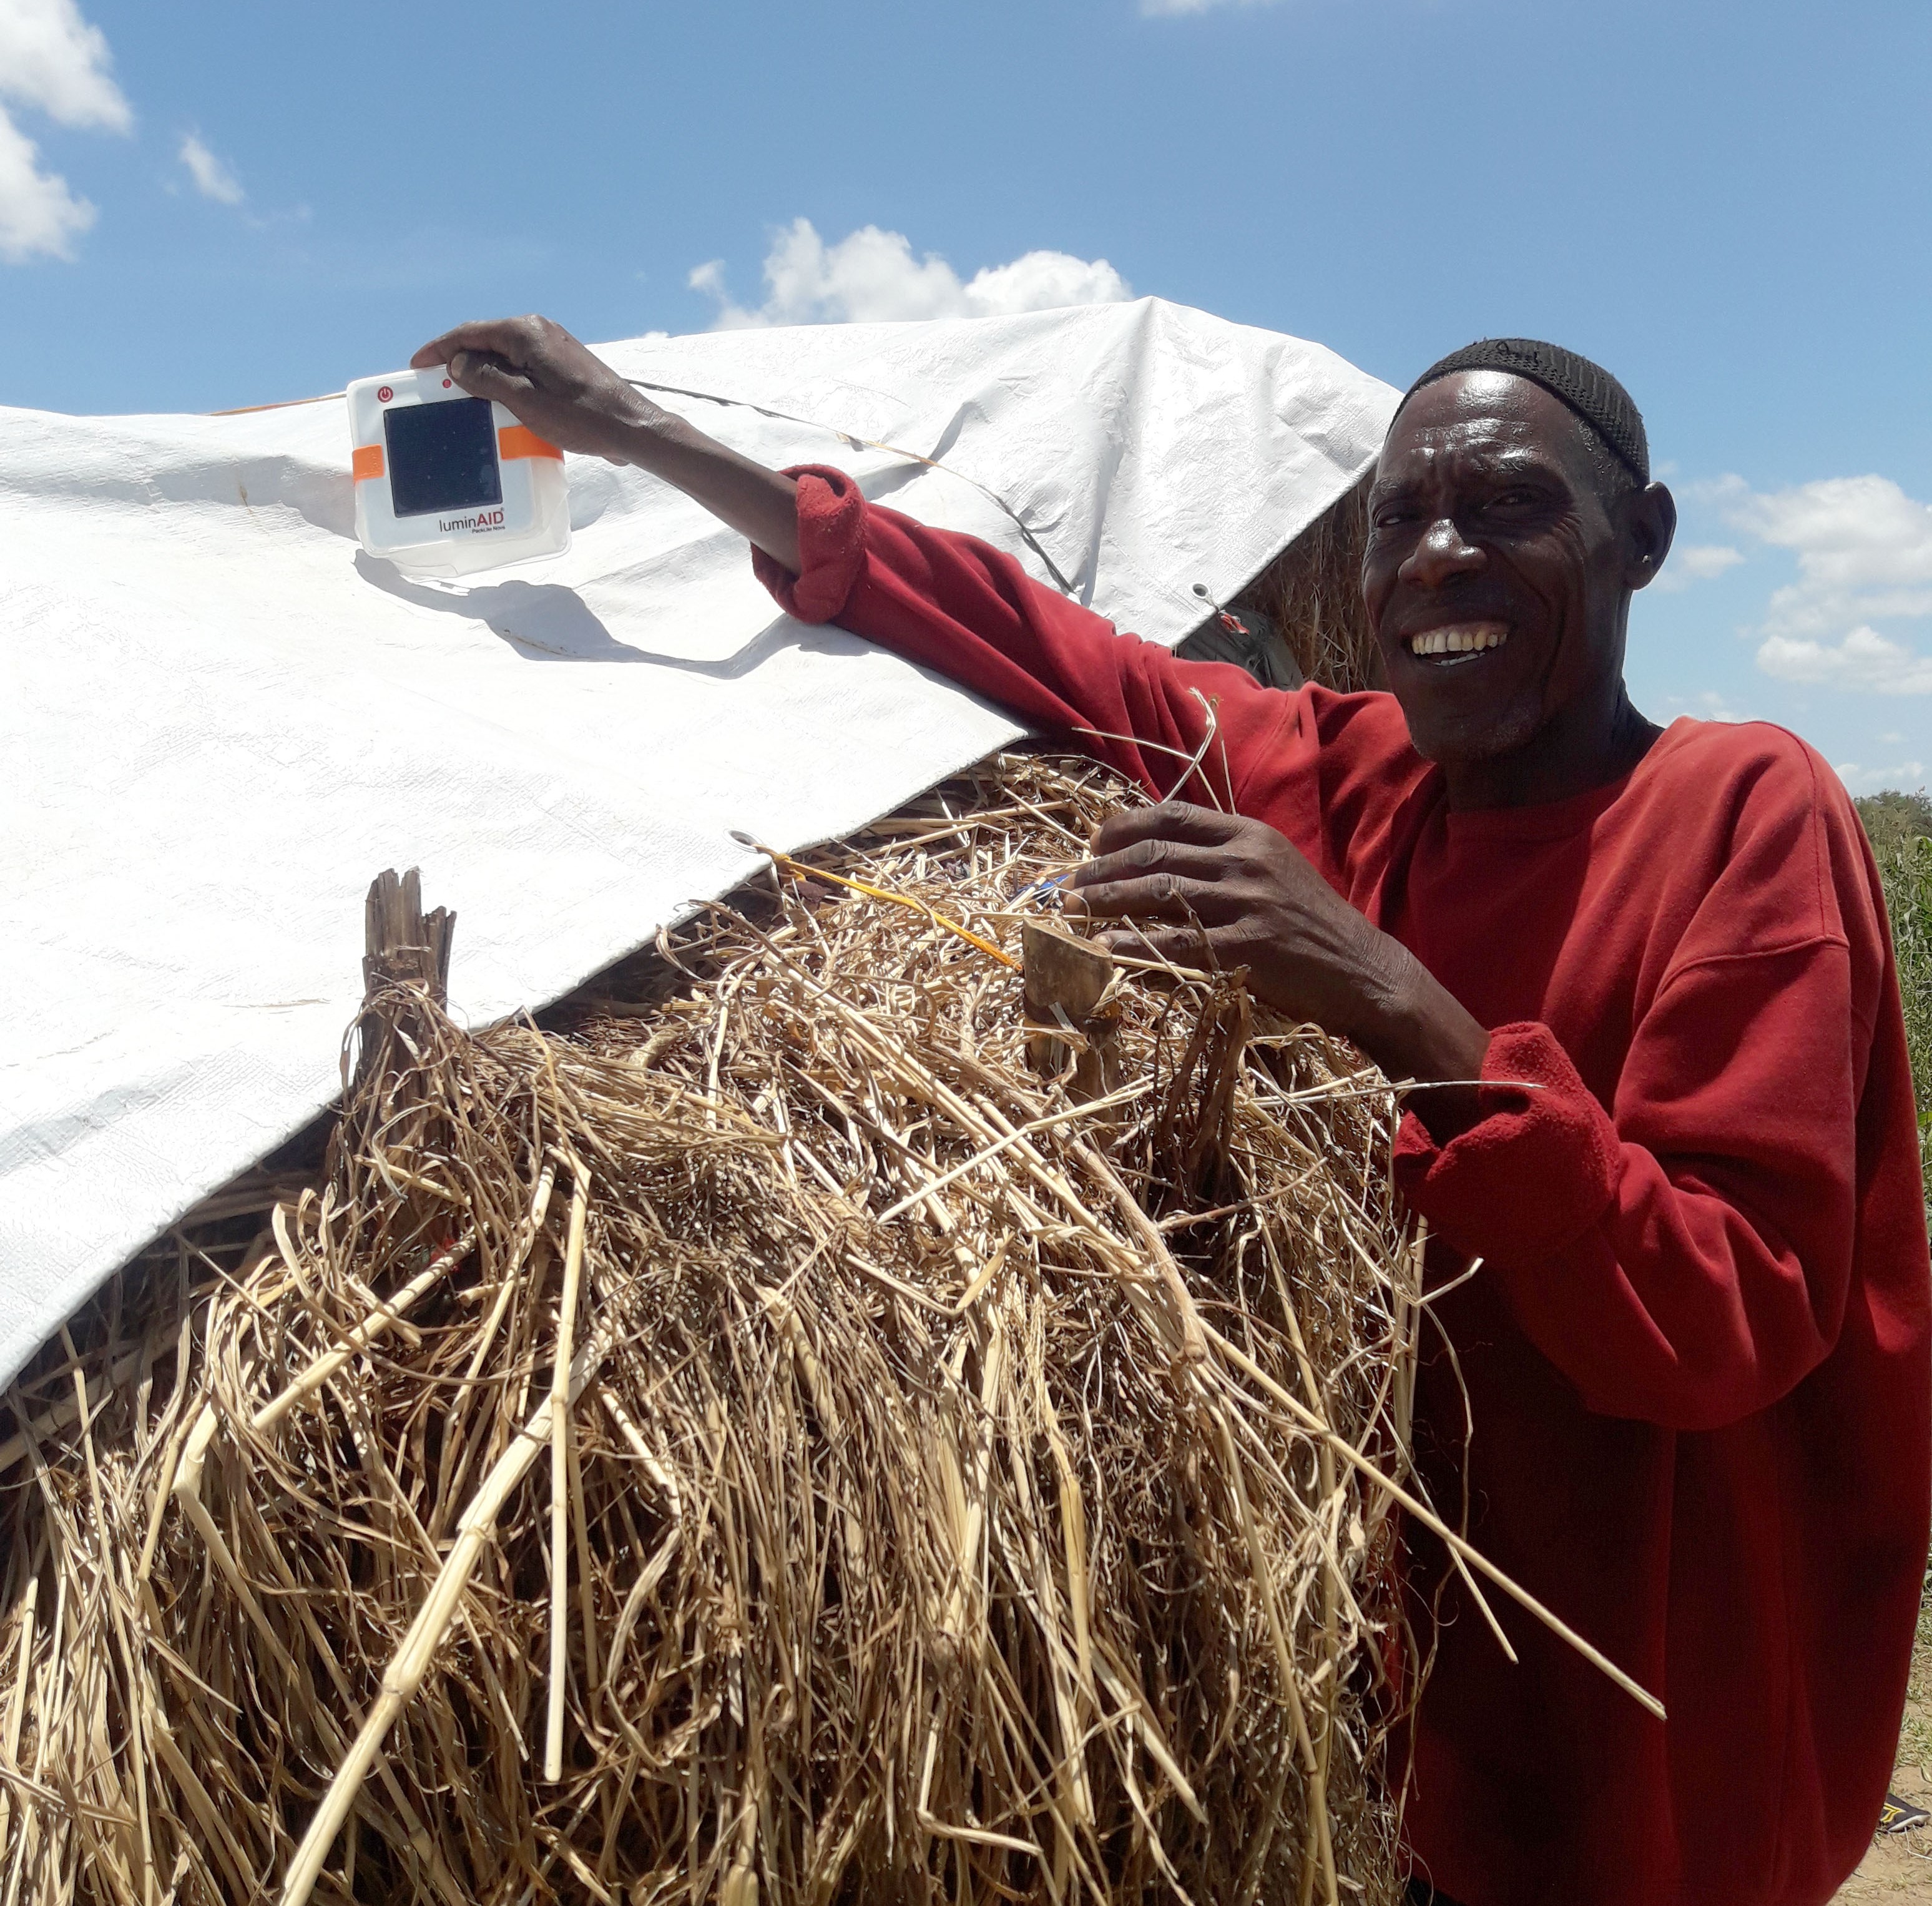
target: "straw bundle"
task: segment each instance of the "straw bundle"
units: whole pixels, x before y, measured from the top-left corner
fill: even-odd
[[[1386,687],[1385,672],[1362,596],[1361,572],[1368,527],[1367,498],[1373,477],[1366,474],[1294,540],[1233,599],[1232,608],[1258,610],[1277,626],[1304,680],[1344,692]]]
[[[117,1277],[12,1392],[1,1459],[0,1902],[328,1898],[457,1901],[1380,1901],[1395,1896],[1395,1814],[1381,1762],[1401,1652],[1391,1485],[1406,1439],[1420,1258],[1388,1187],[1391,1094],[1348,1050],[1258,1010],[1236,976],[1136,969],[1054,935],[1044,893],[1122,792],[1093,768],[1012,755],[696,918],[560,1015],[466,1033],[440,1007],[449,925],[391,881],[373,896],[369,1002],[352,1038],[353,1077],[319,1186],[254,1179]]]

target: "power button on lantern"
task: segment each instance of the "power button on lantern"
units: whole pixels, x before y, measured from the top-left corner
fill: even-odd
[[[386,404],[392,399],[394,394],[392,388],[386,384],[379,387],[376,395],[379,401]]]

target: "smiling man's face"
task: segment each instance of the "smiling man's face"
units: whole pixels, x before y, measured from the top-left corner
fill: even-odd
[[[1452,774],[1553,743],[1574,726],[1582,740],[1625,709],[1621,677],[1629,591],[1648,580],[1668,546],[1668,528],[1658,542],[1643,493],[1632,480],[1609,479],[1580,419],[1539,385],[1506,373],[1486,371],[1450,374],[1423,387],[1405,405],[1384,445],[1371,492],[1370,535],[1363,575],[1366,609],[1416,749]]]

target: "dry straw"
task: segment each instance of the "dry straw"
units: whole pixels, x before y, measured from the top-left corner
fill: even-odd
[[[1126,971],[1028,1028],[1008,956],[1118,791],[1095,770],[1006,756],[840,847],[783,866],[740,908],[713,905],[561,1018],[466,1034],[440,1007],[451,924],[392,881],[372,898],[370,996],[326,1174],[304,1190],[259,1175],[115,1280],[9,1396],[0,1631],[0,1904],[304,1899],[444,1901],[1380,1901],[1394,1896],[1396,1817],[1384,1757],[1407,1655],[1395,1583],[1396,1525],[1418,1321],[1418,1250],[1389,1188],[1392,1095],[1348,1051],[1257,1011],[1235,976]],[[812,865],[916,906],[812,879]]]
[[[1365,475],[1297,538],[1240,593],[1231,607],[1256,609],[1272,619],[1304,679],[1344,692],[1386,686],[1384,672],[1362,596],[1361,572],[1368,527],[1367,500],[1372,473]]]

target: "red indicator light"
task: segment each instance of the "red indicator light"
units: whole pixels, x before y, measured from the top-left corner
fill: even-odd
[[[391,401],[394,395],[392,388],[386,385],[380,387],[377,394],[379,401],[386,403]]]
[[[442,388],[448,389],[452,387],[452,380],[447,377],[442,380]]]

